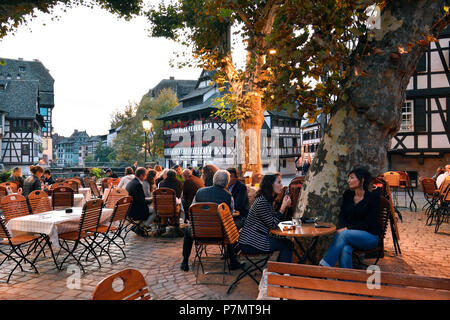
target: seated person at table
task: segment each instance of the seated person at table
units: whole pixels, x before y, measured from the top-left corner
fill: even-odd
[[[112,171],[112,169],[108,169],[107,168],[106,173],[109,179],[110,178],[118,178],[117,174]]]
[[[450,164],[447,164],[445,167],[445,172],[444,172],[437,177],[436,182],[437,187],[440,188],[445,179],[450,176]]]
[[[183,186],[181,182],[177,179],[176,175],[177,175],[175,170],[171,169],[169,171],[168,169],[166,176],[167,176],[164,180],[159,183],[159,188],[169,188],[175,191],[176,195],[176,197],[180,200],[183,189]]]
[[[11,177],[10,176],[9,181],[14,181],[18,182],[18,188],[23,188],[23,185],[24,179],[22,175],[21,169],[19,167],[15,167],[13,170]]]
[[[204,185],[203,180],[196,176],[192,175],[191,170],[187,169],[186,168],[183,172],[183,176],[184,178],[182,202],[184,208],[184,212],[188,212],[188,210],[193,201],[196,194],[198,190],[204,187]]]
[[[30,193],[33,191],[37,190],[41,190],[41,181],[40,179],[44,172],[44,170],[41,166],[37,166],[31,165],[30,168],[31,176],[25,179],[23,188],[22,193],[22,195],[26,197]]]
[[[146,175],[146,169],[140,166],[136,171],[135,178],[128,183],[126,189],[130,195],[133,199],[128,215],[130,217],[134,220],[139,221],[143,224],[144,227],[148,227],[152,223],[156,216],[154,213],[150,214],[148,203],[145,198],[145,195],[142,184]],[[145,236],[136,228],[131,228],[134,232],[141,236]]]
[[[204,202],[211,202],[219,204],[226,203],[233,213],[233,202],[231,194],[226,189],[229,182],[229,172],[225,170],[219,170],[214,174],[213,181],[213,186],[201,188],[197,192],[193,203]],[[190,226],[188,226],[185,231],[184,235],[183,248],[182,255],[183,253],[183,260],[180,267],[183,271],[189,271],[188,262],[193,244],[193,240]],[[231,261],[230,266],[231,270],[239,269],[241,265],[236,256],[232,247],[228,247],[228,252],[231,252],[230,261]],[[219,213],[215,213],[216,216]]]
[[[165,179],[167,178],[167,173],[169,169],[165,169],[161,171],[157,177],[155,181],[155,183],[158,189],[160,183]]]
[[[182,183],[184,183],[184,178],[182,174],[183,172],[183,170],[181,166],[177,164],[178,165],[173,166],[173,168],[171,169],[175,170],[176,174],[176,178]]]
[[[55,183],[55,181],[52,176],[51,173],[52,172],[48,169],[46,169],[43,174],[44,176],[44,184],[51,185],[54,183]]]
[[[376,248],[379,240],[379,235],[381,232],[381,228],[377,220],[380,206],[380,195],[378,191],[371,192],[367,189],[371,179],[370,174],[366,169],[358,168],[351,171],[348,176],[348,181],[349,189],[344,192],[343,197],[336,234],[324,257],[318,265],[329,267],[334,267],[339,260],[339,267],[344,268],[352,268],[352,255],[354,248],[362,250],[368,250]]]
[[[127,167],[125,170],[125,174],[124,177],[121,178],[119,184],[118,183],[118,188],[126,188],[126,186],[129,182],[135,178],[133,169],[131,167]]]
[[[248,193],[246,185],[239,181],[238,176],[237,170],[234,168],[228,168],[227,170],[230,174],[230,180],[229,184],[227,188],[232,195],[234,200],[234,209],[240,213],[239,216],[235,217],[234,220],[237,228],[241,229],[244,224],[248,214],[249,208],[249,202]]]
[[[143,184],[144,194],[145,192],[145,197],[152,197],[152,194],[155,189],[156,189],[155,180],[157,173],[157,171],[153,169],[149,169],[147,172],[145,179],[142,184]]]
[[[204,182],[204,184],[207,188],[208,187],[213,185],[213,179],[214,175],[218,170],[219,169],[215,166],[211,164],[208,164],[201,168],[201,177]]]
[[[260,188],[256,194],[256,198],[250,209],[249,213],[239,236],[239,245],[243,253],[253,254],[280,251],[277,261],[290,263],[292,260],[293,244],[289,239],[283,238],[277,238],[269,233],[271,229],[279,229],[278,223],[283,220],[283,216],[285,212],[290,205],[291,200],[288,195],[284,196],[279,212],[276,212],[273,207],[274,198],[278,195],[283,187],[281,183],[281,176],[278,172],[274,174],[267,174],[263,176],[260,184]]]

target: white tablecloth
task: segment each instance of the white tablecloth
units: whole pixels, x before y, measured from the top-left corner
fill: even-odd
[[[79,188],[79,194],[82,194],[86,202],[87,201],[91,200],[91,189],[89,188]]]
[[[84,195],[80,193],[78,194],[74,194],[74,207],[77,207],[82,208],[86,201]],[[52,199],[51,196],[49,196],[50,204]]]
[[[75,231],[78,231],[80,219],[82,212],[82,208],[76,207],[72,207],[73,213],[66,213],[65,210],[57,210],[15,218],[8,221],[7,226],[13,237],[26,233],[40,233],[49,235],[53,247],[58,249],[59,247],[58,234]],[[103,208],[100,223],[102,224],[106,222],[114,210],[112,209]]]

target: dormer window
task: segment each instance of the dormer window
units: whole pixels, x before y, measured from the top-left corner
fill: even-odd
[[[6,87],[6,84],[0,84],[0,92],[3,91],[5,91]]]
[[[23,72],[21,73],[25,72],[25,66],[19,66],[19,72]]]

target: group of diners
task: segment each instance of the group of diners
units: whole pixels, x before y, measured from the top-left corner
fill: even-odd
[[[291,205],[291,199],[287,194],[282,197],[281,205],[276,206],[274,201],[283,189],[281,173],[270,173],[263,176],[254,201],[250,208],[247,186],[239,180],[239,174],[236,168],[221,170],[210,163],[197,170],[190,167],[184,170],[179,164],[170,169],[163,169],[158,165],[153,168],[138,167],[134,173],[131,167],[126,169],[126,174],[121,180],[122,185],[134,199],[129,214],[131,218],[141,222],[142,226],[149,229],[156,216],[149,197],[156,188],[169,188],[175,190],[177,201],[181,206],[181,221],[188,222],[188,210],[192,204],[200,202],[226,203],[232,212],[238,211],[239,215],[233,217],[239,233],[238,245],[241,251],[248,254],[279,252],[277,262],[292,262],[293,244],[289,239],[272,234],[270,230],[277,229],[280,222],[286,219],[286,211]],[[338,261],[340,267],[352,268],[352,253],[354,249],[367,250],[375,248],[378,244],[381,229],[377,221],[380,205],[380,193],[371,192],[369,186],[371,179],[370,173],[362,168],[356,168],[348,174],[348,190],[344,191],[336,234],[327,252],[319,264],[323,266],[335,266]],[[189,270],[188,264],[193,244],[192,232],[189,223],[185,229],[180,268],[185,271]],[[242,266],[235,254],[234,248],[229,248],[231,269],[236,269]],[[139,227],[134,230],[139,236],[146,236],[139,232]]]

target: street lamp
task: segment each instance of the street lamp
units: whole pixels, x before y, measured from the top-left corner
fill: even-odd
[[[145,164],[147,161],[147,144],[148,146],[147,139],[148,133],[151,129],[152,128],[152,124],[147,114],[145,114],[142,121],[142,125],[145,132]],[[150,154],[150,149],[149,152]]]

